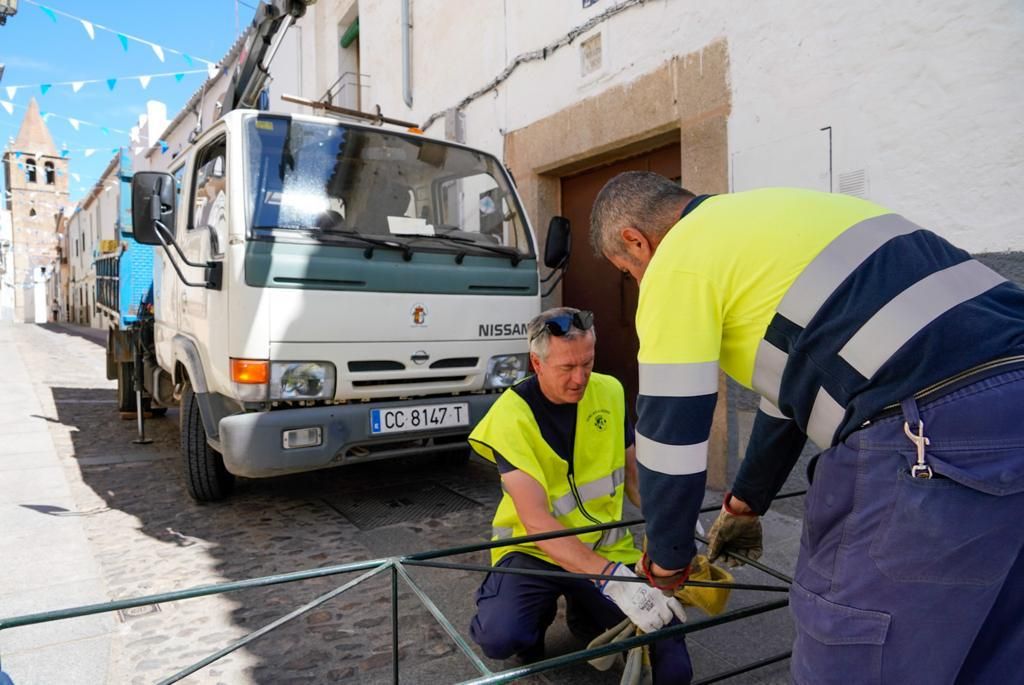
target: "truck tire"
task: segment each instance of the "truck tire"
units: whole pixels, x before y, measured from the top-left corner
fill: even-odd
[[[136,401],[134,381],[134,365],[128,362],[117,363],[117,403],[119,412],[132,413],[136,412]]]
[[[189,494],[195,501],[203,503],[220,501],[229,496],[233,489],[235,477],[226,470],[222,455],[209,446],[198,403],[191,386],[186,385],[181,397],[180,418],[180,439],[186,485]]]

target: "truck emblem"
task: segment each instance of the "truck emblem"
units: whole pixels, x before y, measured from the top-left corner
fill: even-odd
[[[412,326],[426,326],[427,320],[427,310],[423,304],[415,304],[411,310],[412,322]]]
[[[419,350],[412,354],[410,358],[416,365],[421,365],[425,363],[429,360],[429,355],[425,351]]]

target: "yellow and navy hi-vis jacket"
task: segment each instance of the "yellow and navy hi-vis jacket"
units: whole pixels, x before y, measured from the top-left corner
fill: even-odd
[[[704,492],[707,445],[717,394],[719,369],[762,396],[750,441],[732,492],[763,514],[798,458],[807,436],[825,450],[887,406],[952,375],[994,359],[1024,353],[1024,291],[932,232],[876,204],[850,196],[794,189],[771,188],[695,199],[662,241],[642,278],[636,324],[640,342],[636,445],[650,554],[658,564],[683,568],[695,553],[691,538],[680,531],[692,530]]]
[[[582,400],[577,404],[574,450],[571,464],[559,456],[544,439],[529,404],[513,390],[504,392],[470,434],[469,443],[480,455],[494,463],[496,453],[513,466],[537,480],[547,494],[552,515],[568,529],[621,521],[625,478],[625,404],[622,385],[612,377],[593,372]],[[576,536],[584,543],[609,560],[633,564],[640,555],[627,528],[618,528]],[[493,540],[527,535],[511,497],[504,492],[493,519]],[[556,563],[535,544],[529,543],[492,549],[492,565],[513,551],[523,552],[551,563]]]

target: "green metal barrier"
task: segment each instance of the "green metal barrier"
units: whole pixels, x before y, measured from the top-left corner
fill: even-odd
[[[390,569],[392,587],[391,598],[393,681],[399,683],[400,667],[398,651],[398,578],[402,579],[481,675],[465,684],[506,683],[530,675],[559,668],[665,639],[736,621],[787,606],[789,599],[780,599],[728,612],[712,618],[668,627],[613,644],[581,650],[497,673],[492,672],[427,594],[406,571],[407,566],[532,575],[558,576],[574,578],[628,580],[620,577],[534,569],[498,568],[484,565],[434,561],[440,558],[488,550],[494,548],[643,524],[642,518],[474,544],[395,557],[384,558],[198,587],[128,599],[0,619],[0,631],[41,623],[254,588],[364,571],[362,575],[337,587],[161,681],[160,685],[178,682],[275,629],[301,616],[370,578]],[[788,586],[687,581],[686,585],[697,587],[719,587],[746,591],[788,592],[792,578],[759,562],[735,554],[751,567],[784,582]],[[706,685],[749,672],[788,658],[790,653],[786,652],[697,681],[692,685]],[[778,495],[776,500],[804,495],[806,490]],[[702,509],[702,513],[718,511],[716,506]],[[705,544],[707,540],[697,534],[696,539]],[[632,582],[647,582],[639,577]]]

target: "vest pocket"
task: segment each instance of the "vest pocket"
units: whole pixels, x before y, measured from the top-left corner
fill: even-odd
[[[891,617],[883,612],[858,609],[834,603],[810,592],[795,582],[790,588],[790,609],[797,627],[791,664],[794,681],[802,685],[823,685],[829,683],[848,685],[852,673],[857,674],[856,683],[864,685],[881,684],[882,653]]]
[[[899,468],[890,506],[872,541],[869,553],[880,571],[892,580],[957,585],[989,585],[1003,579],[1017,556],[1021,516],[1024,512],[1024,496],[988,494],[1001,489],[993,482],[989,488],[976,471],[972,473],[961,468],[948,468],[949,454],[927,458],[937,476],[930,479],[913,478],[908,469]],[[914,456],[907,455],[908,463]]]

